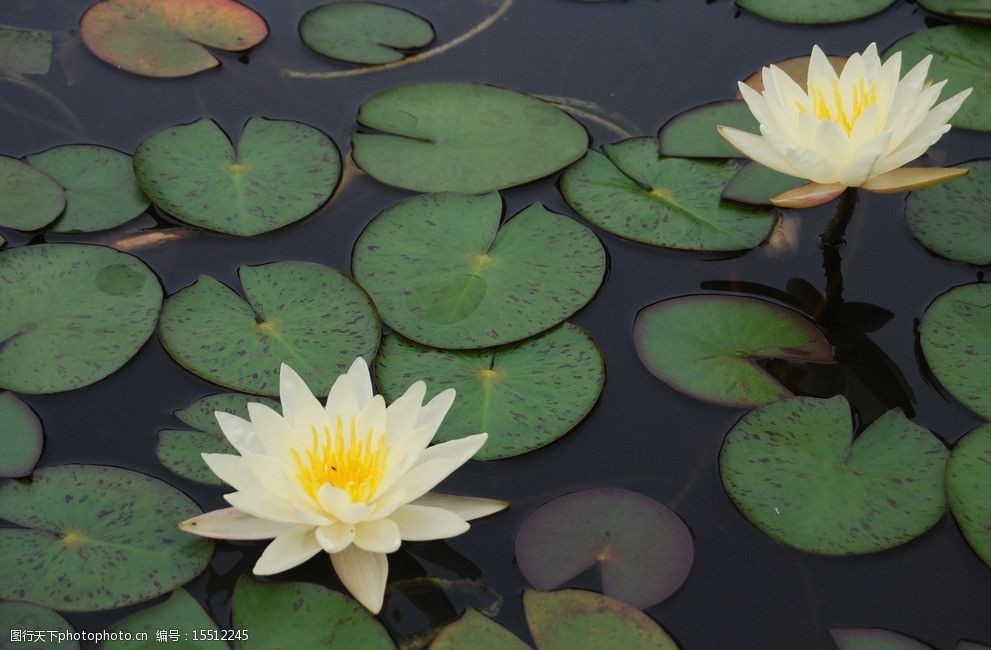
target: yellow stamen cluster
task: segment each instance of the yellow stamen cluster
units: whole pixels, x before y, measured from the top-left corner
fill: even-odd
[[[877,84],[872,82],[868,87],[865,79],[861,78],[857,83],[853,84],[851,91],[851,106],[844,103],[843,93],[838,80],[834,80],[830,89],[826,89],[810,82],[808,86],[808,94],[811,105],[811,112],[818,120],[838,122],[844,128],[847,134],[851,133],[856,123],[867,108],[877,103],[878,99]],[[804,112],[807,108],[799,104],[799,109]],[[832,94],[832,103],[827,97]]]
[[[356,417],[351,418],[347,437],[342,419],[338,417],[335,430],[325,426],[321,432],[316,426],[311,427],[312,446],[301,454],[296,450],[291,450],[298,474],[298,478],[305,491],[315,498],[321,487],[326,484],[345,490],[355,502],[368,502],[375,493],[385,474],[391,447],[383,436],[370,429],[362,438],[358,435]]]

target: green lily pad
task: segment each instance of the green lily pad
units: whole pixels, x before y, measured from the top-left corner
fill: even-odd
[[[621,237],[653,245],[688,250],[721,251],[745,250],[757,246],[767,238],[776,220],[776,211],[720,201],[720,191],[739,169],[735,163],[658,157],[654,140],[647,138],[638,138],[603,147],[605,155],[592,151],[563,175],[560,186],[563,196],[576,211],[592,223]]]
[[[0,253],[0,387],[23,393],[52,393],[74,389],[94,383],[115,372],[136,354],[154,331],[162,301],[162,288],[152,271],[135,257],[104,247],[74,244],[42,244],[11,249]]]
[[[722,198],[742,203],[756,205],[771,205],[770,199],[784,192],[804,185],[809,181],[784,174],[755,162],[751,162],[742,167],[727,184],[722,192]]]
[[[545,331],[570,317],[591,299],[603,280],[606,263],[604,248],[592,232],[577,222],[534,203],[500,227],[502,203],[498,193],[481,196],[440,194],[416,196],[389,208],[373,220],[358,239],[351,264],[356,278],[371,294],[385,322],[405,337],[436,348],[472,349],[512,343]]]
[[[952,452],[946,468],[946,489],[949,505],[966,539],[986,564],[991,567],[991,471],[991,424],[985,424],[975,429],[957,443]]]
[[[917,0],[920,6],[931,12],[949,17],[981,23],[991,23],[991,0]]]
[[[529,646],[501,625],[475,610],[468,608],[460,619],[444,627],[434,638],[430,645],[428,650],[463,650],[468,647],[474,650],[528,650]]]
[[[771,20],[788,23],[807,24],[825,24],[851,21],[867,17],[883,11],[893,4],[897,0],[737,0],[737,6]]]
[[[949,97],[968,88],[973,88],[972,94],[950,121],[953,126],[982,131],[991,131],[991,57],[977,55],[991,51],[991,31],[982,26],[948,25],[921,30],[899,40],[887,50],[886,55],[901,51],[903,55],[903,69],[909,69],[931,53],[934,57],[929,72],[929,79],[948,81],[940,96]]]
[[[386,5],[369,2],[332,2],[312,10],[305,15],[300,23],[299,30],[303,42],[313,50],[325,56],[342,61],[363,64],[382,64],[400,60],[406,56],[405,50],[424,47],[434,39],[434,31],[429,22],[406,10]]]
[[[50,31],[28,29],[15,26],[0,24],[0,72],[15,74],[47,74],[50,68],[53,50],[52,35]]]
[[[160,650],[164,644],[155,636],[160,631],[178,631],[180,635],[178,642],[170,638],[167,642],[172,650],[215,650],[219,647],[227,647],[222,642],[202,639],[210,633],[215,633],[218,640],[222,636],[216,624],[188,592],[178,588],[164,603],[143,610],[122,620],[112,627],[110,631],[128,633],[132,635],[143,634],[147,635],[147,641],[134,641],[111,640],[101,642],[99,650]],[[199,640],[194,639],[194,629]]]
[[[991,159],[967,163],[970,174],[952,182],[909,194],[906,207],[906,218],[911,234],[927,248],[948,259],[978,265],[991,265],[991,212],[988,208],[991,203]]]
[[[69,465],[37,469],[29,481],[8,481],[0,486],[0,517],[22,528],[0,528],[0,598],[26,601],[67,611],[88,611],[112,609],[148,600],[170,591],[194,578],[207,566],[214,547],[211,541],[179,532],[175,523],[203,513],[191,499],[162,481],[130,470],[103,466]]]
[[[42,423],[28,405],[9,392],[0,392],[0,447],[3,451],[0,461],[0,477],[5,478],[27,476],[32,472],[42,452],[44,437]]]
[[[529,182],[550,175],[581,157],[588,147],[588,135],[582,126],[564,112],[539,99],[509,90],[474,83],[424,83],[393,88],[380,92],[363,103],[356,119],[363,125],[383,133],[353,133],[353,161],[364,171],[383,183],[421,192],[442,192],[447,191],[481,194]]]
[[[895,547],[921,535],[941,518],[946,508],[943,486],[944,466],[948,453],[942,442],[929,431],[910,422],[899,409],[890,411],[871,424],[851,443],[852,418],[846,398],[839,396],[828,399],[795,397],[750,411],[727,435],[720,454],[720,472],[725,489],[740,511],[761,530],[780,542],[808,552],[830,555],[865,554]]]
[[[703,105],[689,110],[671,119],[663,126],[658,135],[658,148],[662,156],[697,158],[739,158],[744,156],[718,133],[717,126],[723,125],[755,133],[760,126],[744,101],[728,100]]]
[[[262,403],[277,411],[281,410],[278,402],[266,398],[236,393],[223,393],[203,397],[187,408],[177,412],[176,416],[195,430],[164,430],[160,432],[156,454],[163,465],[178,475],[191,480],[212,485],[225,484],[207,467],[200,454],[207,453],[235,454],[235,450],[223,433],[214,414],[218,411],[230,413],[248,420],[247,404],[251,402]]]
[[[901,634],[888,630],[877,628],[832,628],[830,633],[838,650],[933,650],[931,646]]]
[[[331,591],[320,585],[301,582],[263,583],[242,576],[238,581],[233,594],[233,629],[249,630],[249,638],[235,642],[236,649],[289,650],[307,648],[325,648],[329,650],[394,650],[395,646],[384,627],[359,604],[340,593]]]
[[[421,379],[427,382],[430,397],[448,388],[456,389],[457,397],[434,440],[447,441],[482,432],[489,433],[489,439],[475,457],[481,460],[505,458],[527,453],[552,442],[569,431],[585,417],[599,399],[605,380],[604,360],[593,340],[577,325],[565,323],[539,336],[502,348],[465,351],[455,351],[424,347],[395,335],[387,337],[376,360],[376,376],[379,389],[389,402],[396,399],[414,382]]]
[[[528,626],[539,650],[677,650],[678,646],[662,628],[643,612],[612,598],[591,592],[578,590],[561,590],[553,592],[542,592],[526,589],[523,598]]]
[[[755,362],[762,359],[781,359],[800,362],[828,363],[833,361],[832,347],[821,330],[811,321],[797,312],[759,299],[721,295],[692,295],[661,301],[645,308],[637,315],[633,336],[639,357],[650,372],[681,392],[706,401],[732,406],[753,406],[765,404],[791,396],[790,391]]]
[[[571,493],[552,500],[531,513],[518,530],[515,540],[516,557],[520,571],[531,585],[542,591],[553,590],[598,564],[604,594],[643,609],[663,601],[676,591],[688,576],[694,558],[693,539],[688,528],[675,512],[655,500],[640,494],[617,488],[596,488]]]
[[[935,377],[946,390],[967,407],[987,419],[991,419],[991,284],[977,283],[955,288],[936,299],[925,312],[920,328],[921,346],[926,360]]]
[[[38,649],[78,650],[80,646],[76,640],[49,640],[47,632],[52,630],[62,633],[73,630],[71,624],[65,619],[53,610],[30,603],[20,602],[0,602],[0,648],[7,650],[26,647]],[[11,632],[17,631],[23,634],[24,631],[43,631],[44,635],[41,641],[23,639],[17,642]]]
[[[214,383],[243,392],[277,396],[279,391],[279,370],[282,363],[292,365],[316,394],[326,393],[338,375],[345,372],[357,356],[373,357],[380,339],[380,324],[371,300],[350,278],[326,266],[307,262],[277,262],[255,267],[243,266],[238,269],[246,300],[217,280],[203,276],[194,284],[176,293],[165,302],[158,334],[168,353],[186,369]]]
[[[253,117],[245,125],[236,151],[227,135],[209,118],[163,130],[144,139],[134,152],[134,168],[141,187],[157,206],[189,224],[224,233],[249,236],[275,230],[300,220],[314,212],[331,197],[340,179],[340,157],[334,142],[323,132],[302,123]]]
[[[134,175],[130,156],[110,148],[93,145],[63,145],[26,158],[29,164],[47,174],[64,188],[67,205],[63,214],[49,229],[54,232],[92,232],[116,227],[138,216],[148,207],[149,201],[140,188]]]
[[[59,217],[66,205],[66,197],[61,187],[49,176],[16,159],[0,155],[0,226],[25,231],[39,230]]]
[[[204,46],[229,51],[244,51],[260,43],[269,33],[263,18],[247,7],[233,0],[183,0],[181,5],[169,0],[103,0],[90,7],[82,17],[80,31],[83,41],[96,56],[115,67],[137,74],[154,77],[178,77],[187,76],[216,66],[220,63]]]

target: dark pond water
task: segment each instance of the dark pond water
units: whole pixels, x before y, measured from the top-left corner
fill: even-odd
[[[991,573],[968,547],[949,515],[924,536],[895,550],[864,557],[824,558],[793,551],[767,538],[738,513],[721,488],[715,459],[723,437],[744,411],[709,405],[679,394],[651,376],[636,357],[630,337],[638,309],[662,299],[703,290],[739,291],[787,300],[821,315],[843,362],[841,372],[812,374],[800,368],[777,368],[797,390],[819,395],[844,392],[865,424],[890,407],[903,406],[950,444],[977,424],[979,419],[934,387],[917,350],[916,324],[929,302],[947,289],[980,278],[980,270],[936,258],[911,239],[902,217],[904,196],[861,198],[840,260],[820,250],[818,235],[830,217],[830,206],[787,217],[799,234],[796,248],[771,254],[766,247],[729,259],[650,248],[599,232],[610,256],[609,274],[598,296],[573,319],[589,330],[605,353],[609,378],[600,404],[578,428],[555,444],[520,458],[469,465],[443,486],[450,491],[508,498],[512,510],[475,525],[470,533],[445,543],[411,544],[390,559],[394,581],[426,575],[482,581],[491,591],[453,587],[448,594],[423,581],[407,582],[389,594],[382,618],[399,641],[456,618],[466,605],[491,606],[496,593],[503,600],[496,619],[527,639],[520,597],[525,584],[513,561],[513,536],[526,514],[553,497],[589,486],[618,486],[644,493],[676,509],[697,540],[695,566],[680,592],[648,611],[685,649],[831,648],[828,627],[875,626],[898,630],[948,649],[961,637],[991,642]],[[64,36],[52,74],[33,78],[60,102],[8,84],[0,85],[0,152],[17,157],[69,142],[99,143],[130,152],[142,137],[161,128],[209,115],[234,134],[253,115],[300,120],[325,130],[346,152],[357,107],[364,98],[384,88],[415,81],[452,80],[485,82],[537,94],[579,98],[621,115],[635,134],[654,134],[668,118],[696,104],[732,97],[736,82],[765,63],[808,52],[814,42],[835,53],[858,51],[875,39],[882,48],[927,23],[924,13],[904,1],[873,19],[820,29],[774,24],[737,12],[731,0],[637,0],[591,3],[568,0],[518,0],[503,19],[469,42],[437,58],[382,73],[343,79],[301,80],[280,75],[280,69],[316,70],[334,67],[302,46],[295,29],[299,19],[316,1],[251,0],[270,23],[271,37],[247,57],[222,55],[222,68],[181,80],[150,80],[117,71],[93,58],[71,33]],[[61,395],[24,398],[44,420],[47,436],[42,466],[74,462],[120,465],[157,476],[188,492],[205,510],[222,506],[221,491],[183,481],[163,468],[153,454],[159,430],[177,425],[171,413],[218,389],[179,368],[154,338],[126,368],[96,385]],[[326,206],[306,221],[251,240],[193,231],[184,239],[135,252],[158,274],[170,294],[206,273],[234,285],[237,266],[284,259],[315,260],[347,271],[353,242],[375,214],[407,195],[359,174]],[[263,545],[219,544],[212,566],[189,586],[223,628],[229,622],[229,597],[237,576],[249,571]],[[60,31],[73,30],[90,0],[2,0],[0,22]],[[440,43],[461,33],[493,10],[492,0],[390,0],[434,20]],[[939,162],[955,163],[991,154],[991,136],[955,130],[929,154]],[[551,179],[503,193],[511,215],[535,200],[572,216]],[[322,556],[281,577],[339,585]],[[101,630],[134,609],[67,617],[80,630]],[[76,238],[105,242],[135,227],[174,227],[147,216],[117,232]],[[596,145],[622,138],[586,121]],[[827,288],[824,264],[833,274],[828,305],[815,303]],[[573,584],[596,588],[597,576],[589,574]]]

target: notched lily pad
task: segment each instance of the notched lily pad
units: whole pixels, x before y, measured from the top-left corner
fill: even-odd
[[[678,589],[687,577],[693,561],[694,553],[691,533],[677,514],[662,504],[646,496],[618,488],[598,488],[575,492],[554,499],[531,513],[518,530],[515,541],[516,558],[521,572],[530,584],[542,591],[557,588],[597,564],[601,574],[603,594],[645,609],[666,599]]]
[[[830,633],[838,650],[933,650],[931,646],[896,632],[879,628],[832,628]]]
[[[725,186],[722,192],[722,198],[746,204],[770,206],[772,198],[806,184],[807,180],[790,176],[764,166],[755,162],[751,162],[742,167]]]
[[[737,0],[737,6],[774,21],[801,24],[825,24],[852,21],[867,17],[883,11],[893,4],[897,0]]]
[[[468,648],[475,650],[528,650],[529,646],[520,640],[507,629],[474,609],[468,608],[460,619],[444,627],[434,638],[430,645],[428,650],[461,650]]]
[[[746,250],[757,246],[767,238],[776,220],[776,211],[721,201],[720,193],[739,167],[733,162],[658,157],[654,139],[637,138],[603,147],[604,155],[592,150],[562,176],[560,186],[563,196],[576,211],[592,223],[621,237],[653,245],[687,250],[720,251]]]
[[[955,288],[937,298],[926,311],[920,327],[921,346],[927,363],[938,381],[952,395],[967,407],[985,418],[991,419],[991,284],[976,283]]]
[[[216,66],[220,63],[206,48],[230,51],[244,51],[260,43],[268,35],[268,29],[262,17],[244,5],[232,0],[184,0],[180,3],[169,0],[103,0],[90,7],[81,19],[80,32],[84,43],[97,57],[118,68],[140,75],[155,77],[178,77],[187,76]]]
[[[66,207],[66,198],[62,188],[50,176],[16,159],[0,155],[0,226],[23,231],[34,231],[42,228],[58,218]]]
[[[35,467],[43,449],[44,435],[41,421],[29,406],[20,400],[12,393],[0,391],[0,449],[4,450],[0,458],[0,478],[21,477],[29,475]]]
[[[427,46],[434,38],[434,32],[430,23],[409,11],[399,8],[371,2],[333,2],[313,9],[304,16],[299,27],[301,37],[304,43],[316,52],[337,60],[362,64],[382,64],[400,60],[406,56],[406,51]]]
[[[975,429],[957,443],[952,452],[946,468],[946,493],[951,510],[966,539],[986,564],[991,568],[991,491],[991,424],[986,424]]]
[[[0,387],[23,393],[55,393],[89,385],[115,372],[135,355],[154,331],[162,301],[162,288],[152,271],[135,257],[104,247],[74,244],[38,244],[0,252]]]
[[[403,336],[428,346],[457,349],[474,349],[512,343],[545,331],[571,316],[591,299],[604,279],[605,251],[593,232],[577,222],[534,203],[500,227],[502,203],[497,193],[481,196],[434,194],[413,197],[388,209],[373,220],[356,242],[352,263],[355,277],[372,295],[384,321]]]
[[[0,73],[19,74],[32,74],[43,75],[48,73],[51,63],[53,49],[51,32],[44,30],[34,30],[15,26],[0,24]]]
[[[795,397],[748,412],[727,435],[720,454],[720,472],[725,489],[740,511],[757,527],[780,542],[808,552],[830,555],[866,554],[904,544],[925,532],[941,518],[946,508],[943,486],[947,448],[931,432],[910,422],[899,410],[890,411],[871,424],[851,442],[852,419],[848,402],[842,396],[826,399]]]
[[[947,17],[987,24],[991,22],[991,0],[918,0],[918,5],[931,12]]]
[[[0,602],[0,648],[7,650],[14,650],[19,646],[27,646],[34,649],[53,650],[78,650],[80,646],[76,640],[49,640],[46,633],[41,641],[34,640],[19,642],[13,641],[12,631],[43,631],[56,630],[61,632],[73,630],[71,624],[56,612],[45,607],[25,602]]]
[[[204,640],[209,632],[215,632],[220,639],[220,633],[218,627],[194,598],[183,589],[177,589],[165,602],[143,610],[120,621],[110,631],[135,635],[142,633],[148,636],[145,641],[103,641],[99,646],[100,650],[151,650],[162,647],[162,642],[156,639],[156,633],[163,630],[179,630],[183,637],[181,641],[181,650],[215,650],[226,645],[218,641]],[[198,631],[198,640],[193,638],[192,630]],[[175,648],[175,642],[171,640],[167,641]]]
[[[419,192],[458,192],[481,194],[529,182],[550,175],[581,157],[588,147],[588,135],[582,126],[564,112],[539,99],[502,88],[470,83],[423,83],[392,88],[379,93],[364,102],[357,117],[358,123],[382,133],[355,132],[353,136],[353,159],[360,168],[381,182]]]
[[[756,406],[792,396],[790,391],[758,364],[757,360],[778,359],[799,362],[829,363],[833,361],[832,347],[821,330],[811,321],[797,312],[759,299],[720,295],[693,295],[665,300],[645,308],[637,315],[633,336],[639,357],[650,372],[681,392],[706,401],[732,406]]]
[[[727,126],[750,132],[756,132],[760,126],[744,101],[729,100],[706,104],[689,110],[669,120],[661,129],[658,136],[660,155],[674,157],[705,158],[739,158],[744,156],[717,132],[718,125]]]
[[[189,224],[224,233],[249,236],[271,231],[298,221],[314,212],[330,198],[338,184],[341,168],[338,150],[330,137],[315,128],[301,123],[253,117],[245,125],[236,151],[227,135],[209,118],[163,130],[144,139],[134,152],[134,168],[141,187],[157,206]]]
[[[92,232],[116,227],[140,215],[149,206],[149,201],[140,188],[134,175],[131,156],[107,147],[92,145],[63,145],[29,157],[26,162],[53,178],[64,190],[67,204],[64,212],[49,229],[54,232]]]
[[[490,437],[475,457],[482,460],[505,458],[529,452],[550,443],[569,431],[583,419],[596,403],[604,386],[605,368],[601,352],[583,329],[570,323],[565,323],[539,336],[501,348],[465,351],[428,348],[394,335],[386,339],[376,360],[376,377],[379,389],[389,402],[400,396],[413,381],[426,380],[428,387],[427,399],[448,388],[456,389],[457,398],[437,433],[436,440],[446,441],[485,431]]]
[[[357,356],[373,357],[380,339],[380,323],[370,299],[350,278],[326,266],[305,262],[276,262],[256,267],[241,266],[239,275],[246,300],[217,280],[204,275],[194,284],[176,293],[166,301],[159,327],[159,336],[165,348],[174,359],[189,371],[217,384],[248,393],[277,396],[279,388],[279,367],[287,362],[301,375],[316,394],[326,393],[338,375],[344,373]]]
[[[906,206],[906,220],[912,235],[926,247],[947,259],[978,265],[991,265],[991,168],[991,160],[980,160],[964,164],[970,170],[968,175],[948,183],[909,194]]]
[[[203,513],[191,499],[162,481],[130,470],[103,466],[67,465],[36,470],[29,481],[8,481],[0,486],[0,517],[21,528],[0,528],[0,598],[31,602],[65,611],[90,611],[112,609],[148,600],[170,591],[192,579],[205,568],[213,551],[213,542],[179,532],[175,523]]]

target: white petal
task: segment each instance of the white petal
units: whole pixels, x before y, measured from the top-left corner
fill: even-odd
[[[390,443],[405,437],[414,430],[426,391],[426,384],[422,381],[417,381],[409,387],[405,393],[386,408],[386,425],[387,439]]]
[[[827,87],[831,87],[833,82],[839,79],[835,70],[822,50],[818,45],[814,45],[811,55],[808,71],[808,80],[810,84],[823,85]]]
[[[785,158],[772,148],[764,138],[747,132],[729,127],[719,126],[718,130],[722,137],[746,156],[759,163],[774,170],[793,176],[802,177],[800,171],[795,169],[787,162]]]
[[[249,415],[254,428],[258,435],[267,454],[274,455],[283,455],[287,445],[292,441],[293,431],[285,419],[270,407],[257,403],[251,403],[247,405]]]
[[[261,518],[276,522],[303,524],[307,522],[302,520],[299,514],[293,507],[292,503],[278,497],[263,489],[252,489],[224,495],[225,500],[233,506],[245,513]]]
[[[362,440],[369,431],[373,431],[377,434],[382,434],[386,432],[387,423],[386,416],[386,408],[384,399],[382,395],[376,395],[366,402],[364,407],[359,411],[356,417],[355,424],[357,434]],[[348,436],[347,423],[345,421],[345,436]]]
[[[257,454],[264,453],[265,449],[251,422],[232,414],[218,411],[215,416],[225,436],[239,454],[244,455],[251,453]]]
[[[321,550],[321,545],[316,541],[315,530],[312,526],[297,526],[275,538],[266,548],[255,565],[253,571],[257,575],[270,575],[288,570],[307,561]]]
[[[345,374],[338,377],[333,384],[327,399],[325,410],[329,423],[336,425],[337,419],[348,421],[360,410],[357,398],[353,390],[350,377]]]
[[[868,81],[876,80],[880,73],[882,67],[876,43],[871,43],[865,50],[862,55],[864,66],[868,77]]]
[[[271,539],[293,528],[294,524],[274,522],[249,515],[232,507],[212,511],[180,523],[179,528],[186,532],[213,539],[240,540],[250,540]]]
[[[330,555],[332,564],[340,580],[357,601],[374,614],[378,614],[382,607],[388,572],[388,562],[385,554],[367,552],[352,544],[343,551]]]
[[[402,540],[399,526],[389,518],[384,518],[376,520],[361,522],[355,525],[354,544],[364,550],[375,553],[391,553],[399,549]]]
[[[327,513],[345,523],[352,524],[364,520],[373,510],[366,504],[353,502],[349,494],[345,490],[326,483],[319,490],[317,494],[319,504]]]
[[[461,463],[446,459],[435,459],[425,462],[419,463],[399,478],[392,487],[379,498],[376,503],[389,501],[395,505],[394,493],[401,492],[404,500],[408,502],[418,498],[433,488],[461,466]]]
[[[742,82],[738,82],[738,87],[743,99],[752,113],[759,123],[765,124],[769,124],[773,122],[773,118],[767,106],[767,103],[764,97],[750,86]]]
[[[280,397],[283,415],[290,426],[300,432],[309,432],[314,425],[319,431],[329,424],[324,407],[312,393],[300,375],[286,364],[282,364],[280,371]]]
[[[510,504],[506,501],[476,497],[470,497],[434,492],[430,492],[411,502],[411,505],[418,505],[442,508],[452,512],[464,520],[468,521],[487,516],[506,509]]]
[[[435,430],[439,427],[453,403],[456,396],[456,392],[454,388],[450,388],[443,391],[430,400],[420,409],[416,425],[417,428],[433,426]]]
[[[470,527],[466,521],[452,512],[441,508],[416,505],[405,505],[396,510],[389,519],[397,524],[403,540],[412,541],[423,541],[450,538],[466,532]]]
[[[948,130],[947,123],[959,109],[964,100],[971,94],[972,89],[968,89],[948,99],[933,108],[912,133],[908,134],[902,143],[890,153],[883,167],[882,172],[890,171],[902,166],[920,156],[941,138]]]
[[[262,487],[254,477],[244,463],[244,458],[240,456],[227,454],[203,453],[201,455],[205,463],[218,478],[238,490],[253,489]]]
[[[418,463],[428,462],[435,459],[444,459],[454,461],[459,467],[469,460],[485,443],[488,437],[488,433],[478,433],[470,436],[437,444],[427,449],[420,457]]]
[[[867,142],[858,150],[849,166],[841,172],[839,182],[850,187],[859,187],[878,174],[878,169],[884,159],[889,144],[893,135],[891,131],[887,131],[881,135]]]
[[[355,529],[352,525],[338,523],[322,526],[316,529],[316,537],[323,550],[331,554],[341,552],[351,544],[355,536]]]
[[[363,408],[366,403],[373,397],[373,392],[369,368],[366,361],[362,357],[358,357],[348,371],[347,375],[350,380],[352,388],[357,404],[358,409]]]

